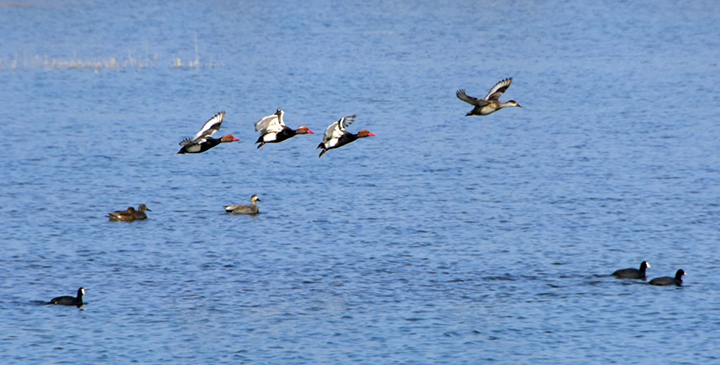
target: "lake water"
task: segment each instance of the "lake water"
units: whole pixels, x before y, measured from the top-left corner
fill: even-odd
[[[6,148],[0,149],[0,234],[0,355],[4,363],[434,363],[463,364],[656,363],[695,364],[720,362],[720,149],[720,66],[720,3],[715,1],[446,1],[261,1],[22,1],[0,4],[0,126]],[[219,136],[230,132],[242,140],[198,155],[176,155],[180,139],[194,135],[204,122],[223,109],[227,114]],[[308,125],[316,133],[255,150],[253,122],[281,107],[290,126]],[[460,87],[481,98],[497,80],[515,78],[502,100],[516,99],[524,108],[508,108],[486,117],[464,117],[471,107],[454,97]],[[316,147],[327,124],[352,113],[359,116],[349,130],[368,129],[376,135],[317,157]],[[679,267],[689,272],[683,287],[658,287],[608,276],[616,269],[638,266],[643,259],[651,262],[648,277],[672,276]],[[152,209],[146,222],[107,222],[106,213],[143,203]],[[223,205],[247,203],[252,193],[260,195],[260,216],[225,215]],[[80,286],[88,288],[83,308],[40,305],[54,296],[73,295]]]

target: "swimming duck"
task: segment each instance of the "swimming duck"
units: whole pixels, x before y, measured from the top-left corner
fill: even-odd
[[[624,269],[616,270],[612,275],[618,278],[641,279],[646,279],[646,269],[650,267],[650,265],[647,261],[643,261],[640,265],[639,269],[630,268]]]
[[[123,211],[116,211],[107,215],[110,221],[126,221],[128,222],[136,220],[143,220],[147,218],[145,211],[151,211],[145,204],[141,204],[137,210],[132,206],[127,209]]]
[[[466,116],[478,115],[481,116],[488,115],[508,106],[519,107],[523,107],[513,100],[504,103],[499,102],[499,98],[509,87],[512,81],[512,78],[508,78],[497,83],[489,92],[484,99],[477,98],[469,96],[465,93],[465,89],[461,89],[456,92],[457,97],[461,100],[475,106],[474,109],[467,113]]]
[[[328,126],[324,134],[322,142],[318,145],[317,149],[322,149],[322,150],[318,157],[320,157],[330,149],[338,148],[346,144],[353,142],[359,138],[363,138],[375,135],[366,130],[361,130],[356,135],[346,131],[347,126],[351,125],[355,120],[355,115],[344,117]]]
[[[220,112],[205,123],[199,132],[191,139],[187,138],[179,143],[182,147],[177,154],[194,153],[202,153],[216,146],[221,143],[235,142],[240,140],[229,134],[224,136],[219,139],[212,138],[211,136],[220,129],[222,123],[226,112]]]
[[[50,300],[47,304],[67,305],[70,306],[77,306],[79,307],[83,305],[83,301],[82,300],[86,290],[82,287],[78,289],[76,297],[68,296],[63,296],[54,298]]]
[[[675,277],[661,277],[652,279],[648,284],[659,286],[666,286],[673,285],[682,286],[682,277],[686,274],[684,270],[678,269],[676,273]]]
[[[255,123],[255,132],[259,132],[260,136],[256,142],[256,144],[260,143],[257,148],[261,148],[266,143],[278,143],[293,137],[298,134],[315,134],[305,126],[301,126],[296,130],[287,127],[283,119],[284,111],[278,108],[274,114],[262,118],[262,119]]]
[[[251,198],[251,205],[233,205],[225,206],[224,208],[227,213],[240,214],[250,214],[254,215],[259,213],[259,209],[256,204],[256,202],[261,201],[257,195],[253,195]]]

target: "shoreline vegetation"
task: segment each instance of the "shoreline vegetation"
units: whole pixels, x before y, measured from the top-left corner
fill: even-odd
[[[129,51],[127,57],[121,57],[113,56],[101,59],[85,59],[75,56],[68,58],[58,58],[38,55],[26,56],[28,55],[6,58],[0,57],[0,70],[20,71],[38,69],[52,70],[69,69],[91,69],[96,71],[107,70],[125,70],[130,69],[141,70],[147,68],[151,68],[166,67],[176,69],[188,69],[211,68],[223,67],[223,64],[215,62],[211,59],[206,61],[196,57],[190,60],[177,57],[167,60],[161,60],[157,54],[150,56],[135,56]]]
[[[128,50],[126,59],[114,56],[103,59],[85,59],[79,58],[75,55],[69,59],[53,58],[46,56],[35,55],[27,56],[29,55],[15,56],[8,59],[0,57],[0,70],[13,70],[11,71],[38,69],[42,68],[46,70],[69,69],[92,69],[98,72],[101,70],[118,70],[133,69],[140,70],[146,68],[168,67],[176,69],[191,69],[223,67],[224,64],[215,62],[211,59],[207,60],[201,60],[199,53],[199,43],[196,35],[194,42],[195,57],[191,60],[183,59],[177,56],[169,61],[160,62],[158,54],[141,56],[135,56]]]

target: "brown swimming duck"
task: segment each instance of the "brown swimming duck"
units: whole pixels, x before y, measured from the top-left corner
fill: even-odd
[[[251,205],[233,205],[225,206],[224,208],[227,213],[240,214],[249,214],[253,215],[259,213],[259,209],[257,206],[256,202],[261,201],[257,195],[253,195],[251,198]]]
[[[123,211],[116,211],[107,215],[110,221],[124,221],[128,222],[136,220],[142,220],[147,219],[146,211],[151,211],[145,204],[141,204],[136,211],[135,207],[130,207]]]
[[[469,96],[466,94],[465,89],[461,89],[456,92],[456,96],[461,100],[474,106],[474,109],[467,113],[466,116],[478,115],[483,116],[491,114],[505,107],[511,106],[514,107],[523,107],[513,100],[506,102],[499,102],[499,98],[509,87],[512,81],[512,78],[508,78],[497,83],[483,99]]]

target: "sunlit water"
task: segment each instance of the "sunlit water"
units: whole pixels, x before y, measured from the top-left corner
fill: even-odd
[[[163,2],[32,1],[0,6],[0,122],[5,148],[1,149],[0,214],[3,241],[0,247],[0,349],[4,362],[19,363],[240,363],[634,363],[700,364],[718,361],[720,185],[719,158],[720,6],[718,2],[579,2],[487,1],[465,2],[210,2],[167,4]],[[199,155],[176,155],[180,139],[192,136],[206,120],[223,109],[228,114],[219,135],[231,133],[242,140]],[[253,123],[280,106],[290,126],[306,125],[317,133],[255,150]],[[501,100],[516,99],[524,108],[508,108],[486,117],[463,117],[472,107],[455,98],[457,88],[479,97],[505,76],[515,80]],[[351,130],[368,129],[376,135],[317,157],[316,147],[327,124],[349,114],[359,115]],[[637,267],[642,260],[650,261],[649,277],[670,276],[680,267],[689,272],[683,287],[652,287],[643,282],[617,280],[607,275],[620,268]],[[142,203],[153,209],[147,221],[128,223],[107,222],[106,213]],[[72,295],[81,285],[88,289],[83,308],[39,305],[57,295]],[[261,196],[260,216],[225,215],[223,205],[247,203],[252,193]]]

